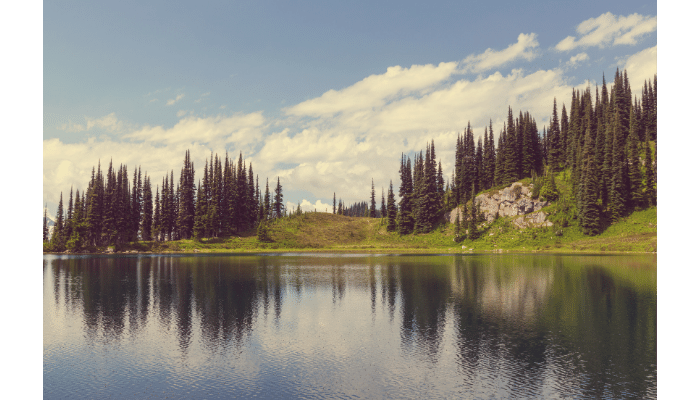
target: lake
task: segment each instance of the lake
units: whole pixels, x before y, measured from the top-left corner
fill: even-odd
[[[43,398],[194,398],[209,399],[252,398],[657,398],[657,322],[656,255],[588,255],[516,254],[474,255],[229,254],[225,255],[43,255]]]

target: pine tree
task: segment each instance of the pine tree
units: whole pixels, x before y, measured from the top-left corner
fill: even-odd
[[[552,172],[558,172],[560,169],[559,161],[561,157],[560,138],[560,128],[557,110],[556,97],[554,100],[552,119],[550,120],[549,133],[550,140],[548,147],[549,152],[548,157],[549,163],[552,167]]]
[[[44,242],[47,242],[49,239],[49,227],[48,227],[46,219],[47,219],[46,214],[46,210],[48,206],[46,203],[44,206]]]
[[[205,193],[200,182],[198,185],[196,206],[194,222],[193,229],[193,235],[195,239],[199,240],[205,236],[206,232],[206,202]]]
[[[387,213],[384,191],[382,187],[382,196],[380,212],[381,214],[381,218],[386,218],[386,213]]]
[[[161,199],[159,193],[159,189],[158,184],[156,188],[155,203],[155,209],[152,222],[153,226],[152,227],[152,233],[155,241],[159,241],[163,240],[161,224],[162,224],[161,208]]]
[[[460,218],[460,214],[458,212],[456,218],[455,222],[454,237],[454,241],[457,242],[461,241],[461,230],[462,230]]]
[[[647,205],[652,206],[656,204],[656,195],[654,175],[654,170],[652,166],[651,147],[651,135],[650,130],[651,129],[647,128],[646,132],[645,153],[644,162],[645,172],[644,170],[645,183],[644,192]]]
[[[370,202],[369,217],[372,218],[376,218],[376,207],[375,192],[374,187],[373,180],[372,178],[371,189],[371,197]]]
[[[336,195],[334,191],[333,200],[333,214],[336,214]]]
[[[265,218],[267,219],[271,218],[271,200],[269,188],[269,179],[267,179],[266,182],[266,187],[265,191],[264,202],[263,201],[265,211],[264,212]]]
[[[591,123],[586,132],[583,159],[583,164],[582,189],[579,213],[580,226],[584,234],[590,235],[594,235],[599,232],[600,218],[600,211],[597,202],[597,198],[598,190],[597,186],[598,180],[597,174],[598,168],[595,164],[594,136],[593,138]]]
[[[396,230],[396,221],[397,213],[395,200],[393,190],[393,184],[390,179],[390,185],[388,190],[387,199],[387,231],[391,232]]]
[[[644,205],[644,198],[642,182],[642,177],[639,162],[639,158],[638,149],[639,145],[637,132],[633,131],[637,128],[637,117],[634,112],[631,116],[631,131],[627,139],[627,163],[629,186],[629,209],[636,210],[640,210]]]
[[[399,172],[401,178],[401,182],[399,190],[399,196],[401,196],[401,200],[399,202],[399,209],[397,217],[397,226],[399,234],[407,234],[412,232],[414,224],[412,213],[412,205],[413,185],[410,158],[406,157],[402,154],[402,165]]]
[[[621,127],[621,118],[619,110],[615,115],[613,130],[614,139],[613,140],[611,154],[611,174],[612,176],[610,194],[610,208],[611,220],[615,222],[619,221],[626,213],[625,205],[627,202],[627,197],[625,181],[625,170],[626,162],[624,152],[624,133]]]
[[[279,176],[277,184],[275,191],[275,195],[273,208],[274,210],[275,218],[282,218],[284,210],[283,200],[282,187],[280,183]]]
[[[145,175],[144,179],[143,190],[143,217],[141,221],[141,239],[147,241],[153,240],[152,234],[153,212],[153,205],[152,190],[149,176]]]
[[[61,192],[57,210],[57,212],[53,232],[51,236],[50,242],[52,251],[58,252],[64,250],[64,231],[63,233],[64,225],[64,212],[63,207],[62,192]]]
[[[475,190],[473,186],[471,197],[471,203],[469,209],[468,235],[469,240],[475,240],[478,238],[477,223],[476,224],[477,216],[477,206],[475,198]]]
[[[558,199],[559,195],[554,179],[554,174],[548,168],[545,172],[545,178],[543,182],[542,188],[540,189],[539,200],[551,202]]]

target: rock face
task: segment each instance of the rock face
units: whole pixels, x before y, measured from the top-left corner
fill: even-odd
[[[484,193],[476,196],[475,200],[481,213],[489,224],[496,220],[496,215],[503,217],[522,216],[513,220],[513,224],[519,228],[535,226],[552,226],[551,222],[546,220],[547,214],[539,210],[550,203],[537,200],[532,200],[530,188],[519,182],[515,182],[510,186],[493,194]],[[449,212],[449,222],[454,223],[458,214],[460,216],[460,221],[465,221],[462,211],[462,207],[458,207]]]

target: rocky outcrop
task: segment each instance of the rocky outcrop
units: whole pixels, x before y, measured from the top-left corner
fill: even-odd
[[[547,213],[539,211],[550,203],[531,199],[531,189],[519,182],[515,182],[510,186],[495,193],[483,193],[475,197],[475,200],[481,213],[488,224],[492,223],[497,217],[505,217],[522,216],[513,220],[513,224],[519,228],[538,226],[552,226],[551,222],[546,220]],[[458,207],[449,212],[449,222],[454,223],[458,214],[461,221],[465,220],[462,214],[462,207]]]

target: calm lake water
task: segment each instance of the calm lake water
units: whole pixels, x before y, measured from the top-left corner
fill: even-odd
[[[252,398],[657,398],[657,329],[656,256],[508,255],[456,255],[413,256],[314,254],[232,255],[43,256],[43,398],[192,398],[205,399]]]

